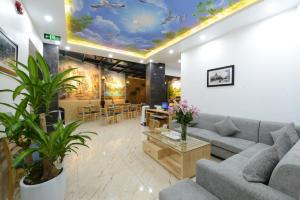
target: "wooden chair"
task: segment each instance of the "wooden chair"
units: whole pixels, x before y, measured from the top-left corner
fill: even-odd
[[[137,104],[137,115],[140,116],[141,115],[141,111],[142,105],[141,104]]]
[[[100,117],[100,106],[92,106],[90,111],[92,116],[94,119],[95,120],[99,119],[97,118]]]
[[[130,105],[126,105],[124,106],[123,107],[123,118],[130,119],[128,118],[132,117],[132,113],[130,109]]]
[[[91,119],[92,115],[91,110],[90,112],[90,108],[86,107],[78,107],[78,114],[81,118],[83,122],[84,121],[87,119]]]
[[[114,115],[111,111],[110,108],[101,108],[100,111],[100,120],[104,120],[106,124],[110,123],[115,120]]]
[[[130,108],[132,117],[137,117],[137,105],[131,105]]]
[[[13,200],[15,195],[16,188],[18,187],[19,183],[19,182],[24,175],[24,171],[22,168],[16,169],[13,168],[13,156],[17,154],[18,153],[20,149],[15,144],[9,143],[7,139],[6,138],[2,138],[1,140],[0,138],[0,200],[4,199]]]
[[[118,122],[123,119],[123,107],[119,106],[117,107],[115,107],[114,110],[115,121]]]

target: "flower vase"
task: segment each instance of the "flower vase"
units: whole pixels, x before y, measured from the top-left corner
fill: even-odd
[[[181,124],[181,130],[182,128],[181,137],[181,141],[184,143],[186,143],[187,135],[187,125],[183,124]]]

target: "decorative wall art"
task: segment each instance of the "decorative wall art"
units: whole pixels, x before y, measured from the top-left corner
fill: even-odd
[[[105,79],[104,84],[105,82],[105,86],[104,93],[105,99],[110,99],[114,100],[121,99],[125,99],[126,91],[125,74],[119,73],[105,69],[103,78]]]
[[[178,98],[182,97],[181,96],[181,81],[177,79],[174,79],[168,82],[168,100],[172,100]]]
[[[157,52],[174,44],[197,32],[202,30],[215,23],[249,6],[262,1],[260,0],[189,0],[187,1],[179,0],[87,0],[65,0],[67,29],[67,39],[69,43],[74,44],[81,45],[124,54],[142,58],[148,58]]]
[[[78,68],[70,75],[75,76],[82,76],[84,77],[78,80],[81,82],[74,82],[70,84],[77,86],[77,90],[69,91],[64,91],[64,92],[60,94],[60,99],[69,100],[67,99],[78,100],[92,100],[99,99],[100,97],[100,71],[95,65],[87,63],[83,63],[78,61],[76,61],[69,59],[65,59],[61,57],[60,62],[59,71],[63,71],[72,68]]]
[[[16,75],[13,71],[9,69],[8,64],[7,62],[15,60],[18,60],[18,47],[4,32],[0,27],[0,71],[11,75],[16,76]]]
[[[207,87],[227,86],[235,85],[234,84],[234,65],[230,65],[232,66],[228,66],[219,68],[211,69],[207,71]]]

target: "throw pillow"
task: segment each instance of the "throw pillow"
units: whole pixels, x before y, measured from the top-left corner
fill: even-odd
[[[238,132],[240,132],[240,129],[237,127],[236,126],[233,122],[230,117],[227,117],[227,118],[221,121],[214,124],[219,134],[223,136],[231,136]]]
[[[290,138],[287,134],[288,133],[283,133],[285,134],[280,135],[277,139],[274,145],[275,149],[277,150],[279,159],[282,159],[287,152],[293,147],[293,144]]]
[[[287,134],[290,138],[293,145],[296,144],[299,139],[299,137],[295,127],[294,123],[290,123],[278,130],[270,132],[274,142],[275,143],[278,137],[283,134],[286,133],[287,133]]]
[[[246,165],[243,170],[242,174],[245,179],[249,182],[263,183],[267,183],[269,180],[273,171],[277,164],[278,164],[279,160],[278,154],[276,149],[273,145],[272,147],[266,149],[258,153],[251,158]]]

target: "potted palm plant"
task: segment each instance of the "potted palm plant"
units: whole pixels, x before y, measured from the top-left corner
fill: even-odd
[[[76,129],[80,126],[80,122],[75,122],[65,125],[59,120],[53,127],[51,132],[46,130],[42,123],[41,116],[47,116],[49,113],[50,106],[55,96],[62,90],[71,90],[76,88],[71,83],[82,77],[78,76],[69,76],[74,69],[70,69],[56,74],[51,74],[45,61],[41,55],[37,52],[36,57],[29,56],[27,65],[17,62],[9,62],[10,68],[17,74],[17,78],[8,74],[2,74],[15,80],[19,85],[13,90],[7,89],[0,92],[11,92],[14,100],[17,98],[21,99],[18,103],[10,104],[4,103],[0,103],[1,105],[9,107],[16,111],[13,113],[0,113],[0,122],[5,129],[3,131],[9,140],[19,146],[21,150],[14,160],[14,166],[22,166],[25,170],[25,175],[20,182],[21,200],[54,200],[64,200],[65,177],[64,174],[63,163],[65,156],[77,150],[79,145],[87,147],[86,141],[92,139],[87,135],[93,132],[84,132],[76,133]],[[35,152],[36,156],[32,156]]]

